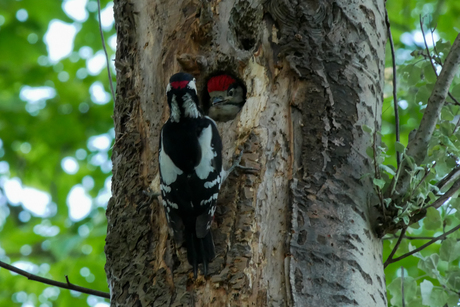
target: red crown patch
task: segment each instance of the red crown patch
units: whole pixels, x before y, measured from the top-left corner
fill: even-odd
[[[207,89],[210,94],[210,92],[219,91],[226,91],[231,84],[237,81],[231,77],[227,75],[220,75],[218,76],[213,77],[208,81],[207,85]]]
[[[184,88],[187,86],[190,81],[184,80],[186,81],[177,81],[171,82],[171,87],[175,89],[179,89]]]

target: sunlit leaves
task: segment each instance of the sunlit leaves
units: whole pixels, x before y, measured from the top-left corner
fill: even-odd
[[[450,238],[448,238],[442,242],[439,255],[440,255],[440,259],[444,261],[451,262],[459,258],[460,256],[460,242],[455,241],[457,240]]]
[[[431,207],[427,209],[427,213],[425,218],[423,222],[424,224],[424,228],[428,230],[435,230],[441,227],[441,216],[439,212],[439,211],[434,208]]]
[[[87,68],[87,59],[80,57],[78,51],[84,46],[96,53],[102,49],[96,17],[95,1],[89,1],[86,8],[89,15],[87,22],[77,24],[63,12],[60,1],[45,0],[41,1],[0,1],[0,132],[1,146],[0,160],[8,165],[7,177],[19,177],[23,186],[36,188],[51,195],[53,206],[58,213],[46,219],[32,216],[22,204],[4,206],[0,200],[1,214],[8,213],[7,219],[1,217],[0,256],[13,262],[19,260],[28,261],[38,266],[49,265],[48,277],[63,281],[63,276],[68,275],[72,283],[107,291],[104,269],[105,257],[103,249],[106,226],[104,211],[98,196],[103,189],[107,193],[105,184],[110,171],[110,165],[102,171],[102,166],[93,164],[101,150],[92,151],[88,150],[88,140],[91,136],[108,134],[113,125],[111,117],[113,108],[112,103],[102,104],[92,100],[89,90],[90,86],[98,82],[108,91],[108,79],[104,68],[101,74],[84,74]],[[73,52],[58,63],[51,63],[43,38],[53,18],[76,26],[79,30],[75,38]],[[22,291],[38,298],[49,286],[29,281],[0,270],[0,306],[22,306],[23,302],[12,300],[13,294]],[[85,188],[85,193],[93,198],[90,216],[77,223],[70,221],[66,200],[71,188],[79,184]],[[76,298],[64,289],[52,300],[56,306],[88,306],[86,294]],[[56,93],[37,101],[29,101],[20,97],[21,89],[32,89],[38,87],[50,89]],[[75,162],[75,172],[67,171],[61,167],[61,162],[65,157]],[[27,12],[27,19],[20,21],[16,15],[19,9]],[[91,273],[85,277],[80,274],[81,267],[87,267]],[[103,151],[106,159],[111,155],[108,148]],[[94,181],[90,186],[84,183],[85,178]],[[51,305],[47,300],[42,299],[38,304]],[[114,34],[112,30],[105,33],[107,37]],[[0,198],[3,202],[3,192],[0,188]],[[103,0],[101,5],[105,7],[108,1]]]
[[[429,16],[424,19],[424,30],[437,73],[439,74],[451,47],[451,43],[458,33],[451,26],[460,22],[460,7],[457,2],[443,1],[427,1],[423,0],[406,2],[390,1],[386,3],[388,10],[397,53],[398,101],[404,100],[409,103],[399,108],[400,135],[401,141],[395,144],[394,114],[391,87],[386,87],[382,118],[382,141],[388,145],[387,154],[391,156],[384,161],[385,165],[396,167],[395,151],[403,152],[409,141],[408,136],[410,131],[417,129],[436,80],[436,75],[428,58],[423,40],[414,39],[416,34],[421,37],[419,21],[419,16]],[[401,296],[393,297],[401,280],[395,281],[402,264],[420,288],[414,296],[421,301],[406,302],[406,306],[445,306],[457,306],[459,299],[458,291],[460,278],[458,266],[460,254],[457,245],[460,231],[450,234],[448,239],[434,243],[422,251],[386,268],[387,284],[391,284],[393,288],[388,288],[392,305],[401,306]],[[411,184],[407,197],[411,196],[410,206],[416,213],[419,208],[430,205],[451,187],[451,181],[440,190],[436,185],[440,179],[449,174],[459,161],[459,145],[460,129],[454,130],[459,119],[460,107],[448,96],[433,134],[429,142],[426,159],[419,165],[408,159],[411,169]],[[455,193],[454,197],[438,209],[428,208],[427,216],[420,222],[409,227],[405,235],[426,238],[426,240],[402,240],[397,256],[426,244],[428,239],[436,236],[460,224],[460,204]],[[460,100],[460,80],[457,75],[449,91],[456,99]],[[385,254],[388,255],[396,239],[385,245]],[[392,60],[388,52],[386,62],[388,67]],[[426,274],[430,279],[418,278]]]
[[[390,301],[393,306],[402,306],[402,293],[401,289],[402,281],[400,276],[391,282],[387,289],[390,293],[392,297]],[[415,279],[407,275],[404,279],[404,299],[406,303],[409,303],[416,299],[417,289],[417,284]]]

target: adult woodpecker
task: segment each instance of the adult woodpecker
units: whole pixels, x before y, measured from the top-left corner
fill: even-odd
[[[204,276],[207,276],[208,264],[215,256],[214,244],[210,229],[216,208],[218,193],[225,173],[222,168],[222,143],[215,122],[207,116],[203,116],[198,106],[198,98],[195,80],[190,74],[178,73],[171,77],[166,91],[168,103],[170,110],[170,117],[161,130],[159,160],[161,193],[168,223],[173,230],[176,243],[180,245],[185,241],[188,261],[193,267],[194,277],[197,278],[198,264],[202,263]]]
[[[207,92],[210,98],[208,115],[215,120],[220,121],[226,121],[234,119],[244,105],[245,101],[246,92],[245,88],[240,81],[227,74],[220,74],[210,78],[207,83]]]

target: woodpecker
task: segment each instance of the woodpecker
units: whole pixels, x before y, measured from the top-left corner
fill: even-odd
[[[189,73],[176,73],[170,79],[166,91],[171,115],[161,130],[159,155],[160,185],[162,200],[168,223],[173,231],[176,243],[180,245],[185,241],[188,262],[193,266],[194,277],[197,278],[198,264],[202,263],[204,276],[207,276],[208,264],[215,256],[214,244],[210,229],[214,216],[218,195],[222,180],[226,173],[222,167],[222,142],[215,123],[212,119],[203,115],[199,107],[196,85],[195,80]]]
[[[217,121],[226,121],[234,119],[244,105],[246,93],[245,88],[240,81],[227,74],[220,74],[209,79],[207,83],[207,92],[210,98],[208,114],[212,118]]]

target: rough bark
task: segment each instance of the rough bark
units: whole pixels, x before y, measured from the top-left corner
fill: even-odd
[[[117,97],[115,108],[116,141],[113,151],[113,195],[107,210],[108,224],[106,269],[112,297],[111,306],[387,306],[381,254],[381,242],[374,233],[373,205],[377,204],[371,183],[359,178],[374,168],[366,157],[365,150],[372,138],[362,132],[361,125],[380,127],[385,43],[384,1],[287,1],[238,0],[234,1],[137,1],[117,0],[114,7],[118,37],[117,60]],[[211,277],[194,281],[183,250],[175,250],[161,206],[141,192],[149,187],[158,191],[157,151],[159,131],[168,114],[164,90],[170,76],[181,69],[194,73],[201,88],[207,75],[217,70],[229,70],[246,82],[248,100],[236,120],[218,124],[224,143],[224,158],[228,167],[234,154],[244,148],[243,163],[261,169],[256,174],[231,176],[221,189],[213,232],[218,257],[210,264]]]

